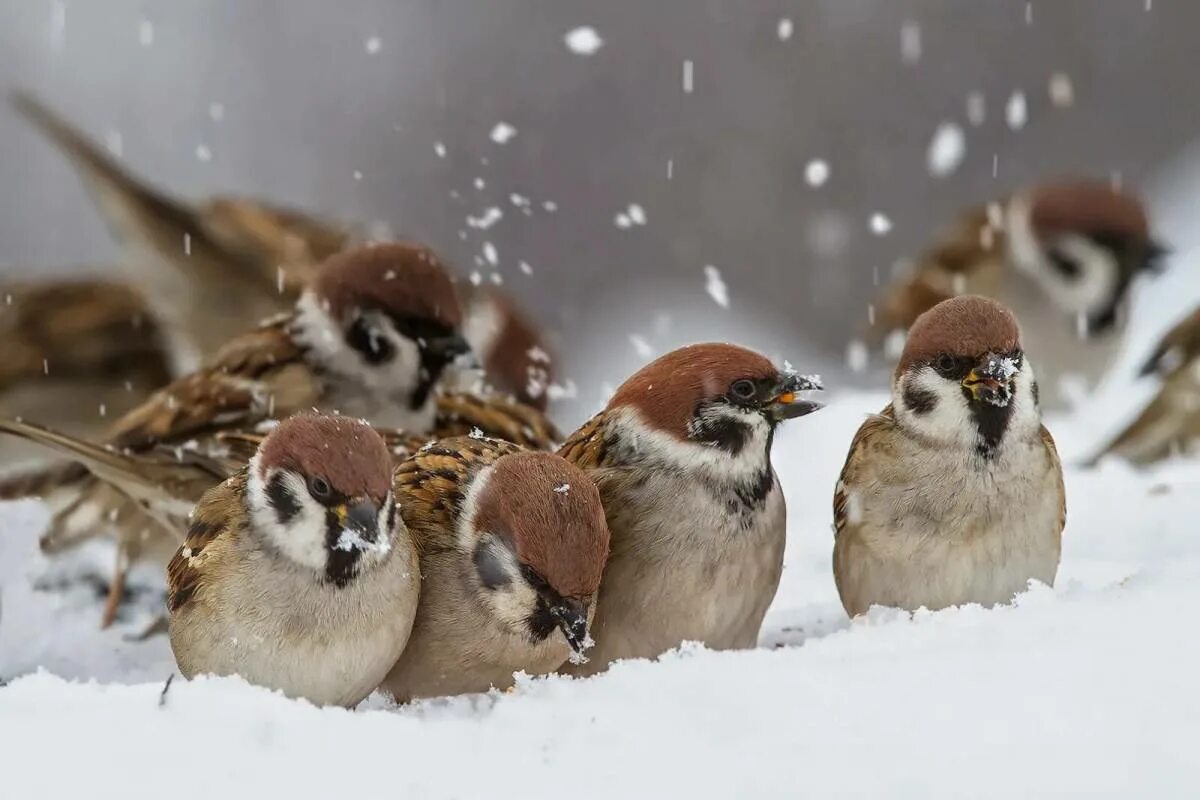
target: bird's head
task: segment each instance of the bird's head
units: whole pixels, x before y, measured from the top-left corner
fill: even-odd
[[[561,457],[547,452],[509,453],[479,472],[467,490],[459,525],[459,544],[473,567],[472,581],[485,605],[505,628],[538,644],[557,635],[579,657],[591,645],[588,630],[609,548],[609,532],[598,492],[591,479]]]
[[[392,490],[392,460],[384,441],[367,423],[343,417],[301,413],[279,423],[264,440],[247,468],[247,504],[254,530],[261,536],[268,550],[318,574],[320,579],[340,587],[349,584],[357,575],[386,559],[404,526]]]
[[[919,317],[911,328],[893,380],[893,406],[899,423],[936,446],[968,447],[987,458],[994,456],[1008,437],[1034,429],[1040,424],[1036,382],[1023,350],[1017,320],[1009,310],[993,300],[967,294],[943,301]]]
[[[462,312],[452,281],[435,253],[421,246],[399,243],[366,246],[339,254],[322,263],[310,287],[299,300],[297,319],[298,338],[313,352],[323,368],[369,392],[389,396],[413,411],[426,407],[447,366],[458,357],[469,353],[469,347],[461,334]]]
[[[631,457],[667,460],[685,468],[708,469],[721,475],[742,478],[761,473],[776,427],[783,421],[807,415],[823,406],[802,396],[802,392],[822,388],[818,379],[777,368],[769,359],[751,350],[731,344],[711,343],[685,346],[655,359],[626,380],[617,390],[607,406],[631,431],[627,437]]]
[[[1016,267],[1032,277],[1057,307],[1070,317],[1082,335],[1095,336],[1111,332],[1119,323],[1132,282],[1139,274],[1159,272],[1165,249],[1151,238],[1146,210],[1139,199],[1103,181],[1078,179],[1043,184],[1016,194],[1010,202],[1006,219],[1009,253]]]

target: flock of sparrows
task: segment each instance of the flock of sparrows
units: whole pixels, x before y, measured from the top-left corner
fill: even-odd
[[[656,656],[689,640],[717,649],[754,647],[783,570],[786,504],[769,456],[777,425],[821,409],[802,394],[821,384],[730,343],[689,345],[659,357],[625,380],[602,411],[563,439],[542,413],[554,369],[541,335],[507,295],[459,285],[433,250],[410,242],[362,244],[343,228],[245,199],[187,204],[145,186],[46,108],[22,95],[16,105],[74,160],[123,249],[124,280],[13,286],[0,310],[0,339],[14,355],[0,364],[5,432],[56,450],[65,459],[0,478],[0,499],[41,496],[55,509],[42,546],[53,553],[100,534],[115,538],[118,559],[102,622],[118,613],[129,563],[142,558],[167,565],[166,629],[181,673],[233,675],[321,704],[354,705],[378,688],[400,700],[511,687],[515,672],[594,674],[618,659]],[[843,606],[852,617],[878,605],[912,609],[1007,602],[1033,579],[1054,584],[1066,512],[1061,466],[1040,405],[1063,402],[1053,379],[1040,392],[1031,361],[1052,379],[1075,371],[1094,381],[1111,359],[1132,282],[1160,257],[1140,202],[1106,184],[1072,180],[1034,188],[969,214],[882,297],[873,328],[908,332],[891,382],[891,403],[859,428],[835,489],[833,571]],[[1150,367],[1169,370],[1162,392],[1200,390],[1200,315],[1171,333]],[[1131,427],[1111,449],[1141,458],[1200,430],[1199,402],[1166,434],[1160,414],[1149,443]],[[17,418],[15,396],[46,418],[59,413],[63,424],[45,428]]]

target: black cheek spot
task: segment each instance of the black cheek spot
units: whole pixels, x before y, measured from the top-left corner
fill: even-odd
[[[284,474],[276,473],[270,480],[266,488],[269,503],[275,511],[279,523],[286,526],[300,511],[299,503],[285,483]]]
[[[932,392],[916,386],[910,382],[906,382],[903,389],[902,398],[906,407],[915,414],[919,416],[927,415],[935,409],[938,401],[936,395]]]
[[[345,340],[350,347],[361,353],[366,361],[371,364],[380,364],[392,360],[396,354],[395,349],[392,345],[381,333],[370,326],[362,317],[354,320],[345,333]]]
[[[713,416],[697,415],[692,432],[692,438],[696,441],[711,444],[726,451],[733,456],[739,455],[745,446],[751,434],[748,426],[736,420],[721,416]]]
[[[389,508],[386,525],[387,525],[387,531],[389,534],[394,531],[396,526],[397,502],[393,500]]]
[[[1038,383],[1035,379],[1032,383],[1031,388],[1033,401],[1035,408],[1040,407],[1040,392]]]
[[[493,548],[484,542],[476,547],[473,556],[473,560],[482,585],[489,590],[499,589],[511,583],[511,578],[505,570],[497,557]]]

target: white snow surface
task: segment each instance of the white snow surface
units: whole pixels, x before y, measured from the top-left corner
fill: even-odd
[[[827,409],[782,428],[773,458],[788,500],[788,542],[782,582],[756,651],[716,653],[689,645],[656,661],[621,662],[598,678],[522,678],[514,692],[436,700],[399,708],[376,696],[355,711],[319,709],[231,679],[175,680],[160,708],[160,690],[174,667],[163,636],[141,644],[125,640],[151,620],[161,599],[152,570],[134,576],[143,597],[107,632],[96,629],[102,600],[94,589],[57,593],[34,588],[66,572],[107,571],[107,555],[89,552],[66,564],[47,562],[35,545],[47,511],[33,501],[0,506],[0,675],[12,681],[0,691],[1,797],[123,798],[292,797],[645,797],[1013,797],[1081,796],[1196,797],[1200,788],[1193,744],[1200,739],[1200,645],[1190,613],[1200,605],[1200,466],[1179,461],[1142,474],[1112,461],[1091,472],[1071,466],[1092,444],[1096,430],[1085,418],[1049,421],[1067,465],[1069,519],[1056,587],[1034,586],[1009,607],[966,607],[912,615],[880,609],[852,624],[841,610],[831,575],[831,495],[851,437],[866,416],[886,403],[883,394],[831,394]]]

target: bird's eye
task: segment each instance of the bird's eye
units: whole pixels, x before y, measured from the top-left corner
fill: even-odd
[[[731,393],[736,399],[745,401],[751,399],[756,395],[757,389],[753,381],[746,379],[741,379],[736,381],[732,384],[730,389]]]
[[[941,353],[935,360],[934,365],[936,370],[943,375],[948,376],[952,375],[955,371],[958,363],[954,357],[945,353]]]
[[[310,479],[309,484],[309,490],[313,497],[319,499],[328,499],[332,491],[328,481],[321,477],[317,476]]]

